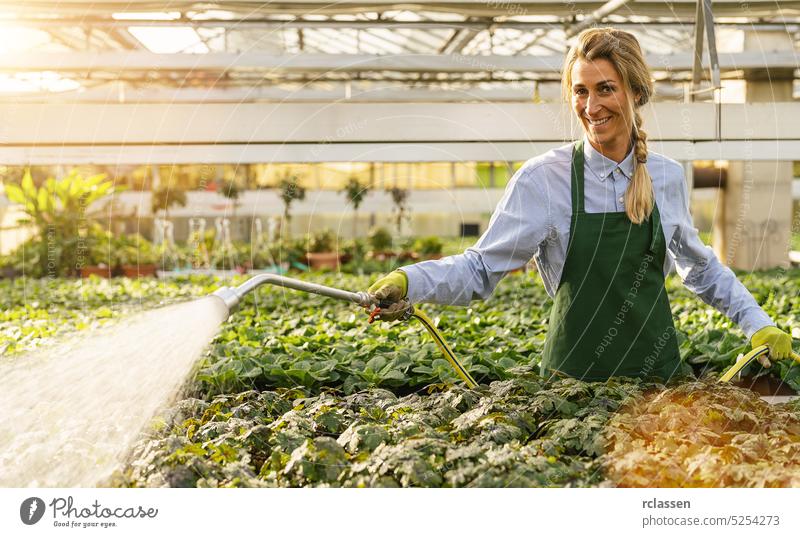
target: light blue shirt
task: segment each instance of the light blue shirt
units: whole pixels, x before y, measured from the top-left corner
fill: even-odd
[[[500,280],[510,271],[521,268],[534,258],[548,295],[554,297],[559,284],[566,257],[572,208],[570,173],[573,142],[528,160],[510,180],[485,232],[476,243],[461,254],[401,267],[408,277],[408,297],[411,302],[466,305],[473,299],[488,299]],[[737,324],[749,338],[762,327],[775,324],[759,306],[748,290],[700,239],[689,211],[689,195],[683,168],[679,163],[660,154],[649,152],[646,166],[652,178],[655,196],[667,245],[663,271],[667,276],[674,268],[686,287]],[[624,195],[633,173],[633,152],[618,164],[599,153],[585,139],[585,211],[591,213],[624,211]]]

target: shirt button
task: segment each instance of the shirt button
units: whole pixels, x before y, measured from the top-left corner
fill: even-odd
[[[619,199],[618,197],[618,202],[621,203],[623,203],[624,199],[625,198],[621,197]]]

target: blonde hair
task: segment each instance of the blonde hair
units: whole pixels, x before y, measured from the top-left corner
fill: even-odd
[[[649,68],[645,62],[640,45],[635,37],[627,32],[610,28],[593,28],[582,31],[578,36],[576,44],[568,51],[562,75],[562,94],[569,103],[572,91],[572,68],[577,60],[594,61],[598,59],[606,59],[614,66],[621,79],[629,98],[629,115],[634,120],[631,134],[635,145],[634,154],[634,171],[633,178],[625,193],[626,214],[633,223],[640,224],[651,215],[654,203],[652,180],[646,167],[647,155],[647,135],[642,126],[642,117],[638,109],[649,101],[654,92],[654,87]]]

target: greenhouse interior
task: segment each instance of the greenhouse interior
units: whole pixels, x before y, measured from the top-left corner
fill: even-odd
[[[800,16],[800,1],[634,0],[440,0],[118,1],[28,0],[0,4],[0,310],[0,483],[4,487],[272,487],[597,488],[800,487]]]

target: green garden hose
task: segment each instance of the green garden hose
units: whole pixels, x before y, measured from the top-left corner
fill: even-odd
[[[759,357],[769,352],[769,349],[767,345],[762,345],[753,349],[748,353],[743,356],[721,377],[719,382],[728,382],[735,376],[745,367]],[[792,351],[791,358],[800,364],[800,355],[793,352]]]
[[[414,306],[412,316],[418,319],[428,331],[441,351],[459,376],[469,388],[476,388],[478,384],[454,354],[441,335],[430,318],[416,306]]]

